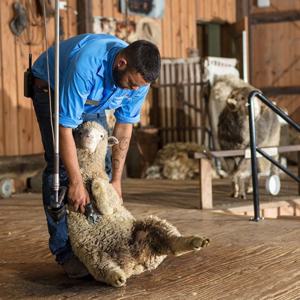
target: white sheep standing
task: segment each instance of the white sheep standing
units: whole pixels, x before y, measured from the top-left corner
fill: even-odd
[[[77,153],[83,179],[90,194],[91,199],[101,214],[100,220],[95,224],[89,223],[83,214],[70,210],[68,217],[69,236],[74,253],[83,263],[95,279],[116,287],[123,286],[130,276],[139,274],[145,271],[154,269],[165,259],[168,254],[179,255],[194,250],[198,250],[208,245],[209,239],[196,236],[182,236],[177,229],[166,221],[154,216],[150,216],[137,221],[125,207],[116,192],[110,183],[104,169],[106,152],[108,144],[114,144],[118,141],[113,137],[108,137],[104,128],[95,122],[85,122],[73,133],[77,149]]]
[[[245,149],[249,147],[250,140],[248,108],[247,104],[248,100],[248,96],[254,87],[249,86],[247,87],[237,88],[232,91],[227,100],[224,108],[219,117],[218,130],[218,139],[221,150],[228,150]],[[254,117],[256,125],[256,142],[259,147],[270,147],[278,146],[280,141],[280,135],[281,125],[278,117],[267,107],[261,104],[259,100],[254,98]],[[243,157],[232,159],[226,159],[227,165],[232,175],[233,197],[238,198],[246,199],[246,194],[245,183],[250,180],[247,193],[252,192],[251,173],[251,160]],[[279,169],[263,158],[258,158],[258,168],[259,176],[263,176],[278,175]],[[278,154],[274,158],[278,161]]]
[[[219,117],[226,105],[228,97],[229,97],[233,90],[238,88],[249,87],[250,85],[241,79],[235,76],[231,75],[223,75],[219,76],[215,76],[214,84],[211,89],[209,98],[208,107],[211,120],[212,133],[214,145],[215,150],[220,150],[220,146],[217,138],[218,132],[218,127]],[[255,89],[253,86],[253,90]]]

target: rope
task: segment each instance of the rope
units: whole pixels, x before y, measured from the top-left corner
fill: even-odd
[[[43,2],[43,6],[44,32],[45,32],[44,39],[46,49],[47,73],[48,91],[49,103],[50,119],[51,131],[53,144],[53,146],[55,142],[54,131],[52,115],[52,98],[50,84],[50,77],[49,64],[48,47],[48,43],[47,39],[48,35],[47,33],[46,18],[46,11],[45,0]]]

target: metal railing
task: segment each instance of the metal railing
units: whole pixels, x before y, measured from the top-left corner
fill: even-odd
[[[251,162],[252,174],[253,194],[254,216],[253,221],[258,221],[261,219],[260,214],[259,191],[258,184],[257,164],[257,160],[256,151],[260,154],[296,181],[300,184],[300,177],[293,174],[284,166],[279,163],[275,160],[263,150],[257,147],[256,142],[256,132],[255,127],[254,112],[253,99],[256,97],[278,115],[299,132],[300,132],[300,126],[294,121],[283,111],[278,107],[271,101],[264,96],[261,92],[257,91],[253,91],[249,94],[248,99],[249,125],[250,133],[250,140]]]

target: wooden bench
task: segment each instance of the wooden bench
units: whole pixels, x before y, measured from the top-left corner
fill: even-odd
[[[33,155],[11,156],[0,156],[0,198],[5,197],[9,197],[13,191],[15,187],[16,182],[20,183],[22,187],[25,187],[25,182],[27,178],[34,176],[45,167],[45,162],[44,155],[40,154],[31,154]]]
[[[190,158],[198,160],[199,168],[199,209],[213,209],[212,184],[212,168],[210,160],[214,158],[239,157],[251,158],[250,149],[246,149],[244,150],[221,150],[215,151],[205,150],[201,152],[189,152],[189,156]],[[300,176],[300,145],[288,145],[290,146],[268,147],[260,148],[270,155],[271,155],[289,152],[298,152],[298,176]],[[298,192],[300,196],[300,183],[298,188]],[[257,157],[261,157],[261,155],[257,153]]]

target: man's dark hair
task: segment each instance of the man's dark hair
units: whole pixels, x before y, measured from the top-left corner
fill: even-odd
[[[142,75],[143,79],[148,82],[153,82],[158,78],[160,71],[160,67],[161,63],[160,54],[157,46],[150,42],[143,40],[139,40],[134,42],[127,47],[123,50],[126,57],[128,61],[128,67],[135,70]]]

